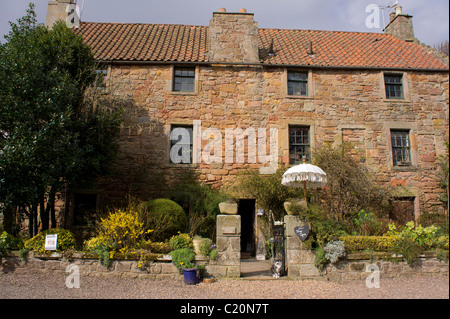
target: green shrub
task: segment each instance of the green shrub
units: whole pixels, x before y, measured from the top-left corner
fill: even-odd
[[[394,252],[398,255],[402,255],[402,256],[405,260],[409,266],[413,266],[415,261],[418,260],[423,250],[420,245],[415,242],[409,238],[407,238],[401,237],[397,242],[394,248]]]
[[[447,234],[448,235],[439,236],[436,243],[436,247],[439,249],[447,250],[448,252],[449,248],[449,235]]]
[[[399,239],[399,236],[342,236],[338,238],[344,242],[347,252],[356,252],[366,250],[370,250],[382,252],[392,252],[394,249]]]
[[[426,227],[419,225],[416,228],[413,221],[410,221],[403,227],[399,231],[393,223],[389,225],[389,231],[386,233],[389,235],[396,235],[402,238],[406,238],[417,244],[424,249],[429,249],[434,247],[439,244],[438,239],[439,241],[438,228],[433,225]]]
[[[5,231],[3,231],[0,236],[0,247],[2,247],[7,250],[18,250],[23,248],[23,241],[19,238],[17,238],[13,236]]]
[[[328,259],[326,257],[326,253],[323,248],[320,247],[316,249],[315,254],[315,267],[322,271],[327,263],[328,263]]]
[[[142,241],[139,245],[141,249],[143,249],[151,251],[151,253],[156,254],[166,254],[170,253],[173,249],[170,243],[168,242],[153,242],[149,240],[145,240],[147,241]]]
[[[199,247],[199,249],[202,255],[207,256],[209,256],[209,254],[212,248],[213,243],[211,239],[209,238],[202,238]]]
[[[374,213],[365,211],[366,210],[362,209],[358,213],[356,217],[351,220],[351,224],[353,227],[353,233],[351,233],[355,235],[370,236],[378,236],[384,234],[388,230],[388,226],[387,222],[380,219],[380,218],[376,217]]]
[[[211,260],[215,260],[217,258],[218,254],[215,246],[210,238],[202,238],[200,243],[199,248],[201,255],[209,257]]]
[[[45,247],[45,238],[47,234],[58,234],[57,241],[57,251],[62,251],[68,249],[76,249],[77,246],[75,238],[72,232],[68,230],[64,229],[50,229],[40,233],[29,240],[25,241],[24,246],[25,248],[35,252],[43,253],[46,252]]]
[[[189,234],[179,233],[178,235],[172,236],[169,242],[173,250],[175,250],[185,248],[193,248],[193,242],[192,238]]]
[[[186,248],[181,248],[183,249],[178,249],[171,252],[170,254],[172,258],[172,262],[176,267],[178,270],[181,275],[182,273],[182,269],[191,269],[196,268],[196,266],[193,262],[195,258],[195,253],[192,249]]]
[[[153,241],[164,241],[175,235],[180,231],[183,232],[187,227],[187,220],[186,215],[182,207],[176,203],[168,199],[156,199],[151,201],[142,203],[139,207],[139,211],[140,217],[144,225],[144,230],[152,230],[154,231],[147,236]]]

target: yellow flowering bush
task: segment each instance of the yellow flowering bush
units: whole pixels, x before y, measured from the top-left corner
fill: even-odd
[[[439,229],[433,225],[426,227],[419,225],[416,228],[414,222],[410,220],[399,232],[393,223],[389,224],[389,231],[386,233],[389,235],[394,235],[409,239],[413,242],[417,244],[425,249],[429,249],[436,246],[438,238],[437,234]]]
[[[116,250],[121,253],[127,253],[129,250],[138,246],[140,240],[142,240],[144,235],[152,231],[152,230],[145,231],[143,224],[139,219],[138,213],[133,210],[120,210],[120,209],[111,213],[105,218],[101,218],[101,225],[98,237],[107,242],[111,242]]]
[[[45,246],[45,239],[47,234],[58,234],[57,243],[57,251],[63,251],[67,249],[76,249],[77,247],[76,241],[73,233],[68,230],[64,229],[50,229],[45,231],[44,231],[33,237],[29,239],[24,242],[24,248],[35,252],[42,253],[46,253]]]
[[[440,248],[447,250],[449,249],[449,236],[441,235],[443,236],[438,237],[437,242],[437,246]]]
[[[98,237],[93,237],[88,240],[84,241],[84,249],[87,251],[93,251],[99,247],[100,246],[105,245],[103,246],[112,248],[112,243],[106,238],[102,236],[96,236]]]

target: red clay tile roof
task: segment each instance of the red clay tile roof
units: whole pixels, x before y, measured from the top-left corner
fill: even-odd
[[[82,22],[79,29],[75,31],[82,34],[85,43],[91,47],[97,60],[108,61],[120,60],[127,61],[172,61],[195,62],[206,62],[205,54],[207,45],[208,33],[208,28],[203,26],[152,24],[108,23]]]
[[[443,69],[448,70],[449,66],[419,45],[402,41],[390,35],[375,33],[275,29],[259,29],[259,39],[260,59],[261,63],[272,65],[294,65],[336,67],[343,67],[421,69]],[[210,62],[207,57],[208,45],[208,26],[152,24],[111,23],[82,22],[80,27],[76,32],[83,35],[84,40],[93,50],[96,59],[103,61],[145,61]],[[272,42],[275,54],[271,56],[268,52]],[[310,57],[309,52],[311,42],[314,55]]]

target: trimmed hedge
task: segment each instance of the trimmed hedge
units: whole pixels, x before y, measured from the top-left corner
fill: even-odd
[[[370,250],[382,252],[386,252],[393,251],[400,239],[400,236],[342,236],[338,238],[344,242],[347,252],[356,252],[366,250]]]
[[[173,236],[178,234],[179,231],[184,232],[188,225],[188,219],[182,207],[173,201],[168,199],[156,199],[140,204],[138,208],[140,217],[144,225],[144,230],[152,230],[154,231],[147,236],[153,241],[157,241],[162,242],[169,239]]]
[[[76,249],[77,247],[76,241],[73,233],[68,230],[64,229],[50,229],[40,233],[29,240],[25,241],[24,246],[25,248],[35,252],[44,253],[46,252],[45,247],[45,238],[47,234],[58,234],[57,243],[57,250],[55,251],[60,251],[68,249]]]

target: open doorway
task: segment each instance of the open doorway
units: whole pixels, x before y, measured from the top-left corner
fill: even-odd
[[[241,257],[245,258],[254,257],[256,252],[255,245],[255,209],[256,199],[240,199],[238,203],[238,213],[241,217]]]

